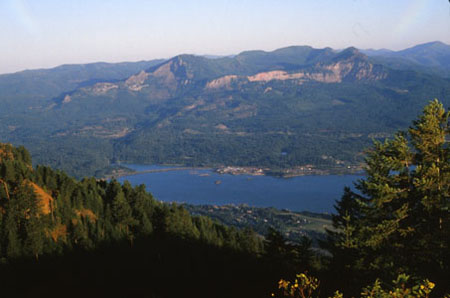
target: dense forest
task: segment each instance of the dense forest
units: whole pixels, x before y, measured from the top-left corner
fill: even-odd
[[[182,206],[158,202],[141,186],[133,187],[129,184],[88,178],[78,181],[61,172],[42,166],[32,167],[30,155],[25,148],[4,144],[0,145],[0,291],[7,297],[72,297],[84,296],[107,297],[115,296],[130,297],[266,297],[278,295],[290,297],[353,297],[361,295],[365,297],[441,297],[450,292],[450,181],[449,114],[437,100],[430,103],[408,131],[397,133],[393,139],[375,143],[366,158],[366,178],[356,182],[356,190],[345,189],[332,218],[334,228],[329,230],[326,239],[321,242],[321,251],[313,251],[310,238],[302,237],[299,242],[288,241],[276,229],[269,229],[264,239],[248,228],[238,229],[220,224],[204,216],[193,216]]]

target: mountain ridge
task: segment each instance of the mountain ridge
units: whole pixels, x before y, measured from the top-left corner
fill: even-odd
[[[371,58],[352,46],[339,52],[329,48],[317,49],[306,46],[293,46],[269,52],[247,51],[235,56],[210,59],[204,57],[184,54],[162,61],[153,61],[138,65],[123,65],[104,72],[84,72],[80,78],[76,72],[70,72],[64,77],[59,77],[57,71],[48,76],[44,75],[36,82],[30,77],[15,76],[15,83],[8,82],[8,76],[0,78],[0,102],[4,108],[0,112],[0,139],[17,144],[25,144],[38,162],[58,167],[78,176],[85,173],[101,175],[103,169],[116,162],[180,164],[196,166],[216,166],[229,165],[289,168],[310,164],[324,167],[351,166],[362,161],[361,152],[370,144],[373,137],[381,138],[389,135],[397,129],[404,129],[417,114],[428,99],[439,98],[445,103],[449,101],[450,83],[444,76],[429,72],[410,62],[398,68],[391,66],[386,58]],[[406,60],[394,57],[389,60],[400,64]]]
[[[53,67],[48,67],[28,69],[5,73],[0,74],[0,78],[4,76],[14,75],[39,71],[44,71],[55,70],[61,68],[85,66],[108,65],[119,65],[147,63],[160,63],[172,59],[160,58],[148,60],[142,60],[134,62],[122,61],[124,62],[107,62],[101,61],[85,63],[73,63],[63,64]],[[291,46],[282,47],[271,51],[259,50],[249,50],[243,51],[237,54],[227,55],[213,55],[205,54],[201,55],[193,54],[182,54],[174,56],[192,56],[203,57],[211,60],[233,58],[240,56],[238,55],[244,56],[250,53],[259,53],[266,54],[275,53],[305,48],[320,50],[328,52],[337,52],[341,51],[330,47],[318,48],[313,48],[312,46],[304,45],[293,45]],[[372,48],[368,49],[356,48],[361,52],[370,56],[377,55],[381,55],[385,53],[401,53],[410,51],[415,48],[428,48],[438,46],[445,49],[447,51],[450,47],[449,45],[441,41],[433,41],[415,45],[398,51],[385,48],[377,49]],[[350,46],[345,49],[353,47],[354,46]],[[144,68],[140,70],[146,69]]]
[[[424,71],[431,74],[436,74],[441,76],[450,77],[450,45],[444,43],[439,41],[435,41],[418,45],[398,51],[368,50],[362,51],[365,53],[374,58],[376,61],[397,69],[414,69],[418,71]]]
[[[247,65],[249,63],[241,61],[241,57],[255,52],[244,52],[233,58],[225,58],[209,59],[205,57],[185,54],[176,56],[170,59],[131,76],[125,80],[125,84],[131,91],[140,91],[149,85],[144,83],[152,78],[158,79],[160,84],[170,88],[170,83],[177,85],[188,85],[189,83],[196,82],[206,83],[205,87],[212,82],[225,77],[228,79],[246,79],[253,82],[260,81],[267,81],[273,79],[284,79],[306,78],[315,79],[326,83],[327,79],[320,78],[316,75],[311,75],[304,72],[300,72],[293,75],[288,75],[286,69],[292,73],[294,66],[287,67],[280,62],[284,57],[278,57],[278,61],[270,65],[266,65],[265,69],[256,68],[251,71]],[[308,53],[303,62],[296,65],[296,70],[303,70],[308,67],[313,68],[321,67],[321,71],[328,71],[332,73],[335,67],[344,60],[351,62],[357,63],[370,69],[369,73],[373,67],[366,56],[353,47],[347,49],[338,53],[326,53],[327,58],[321,62],[312,62],[307,58],[312,55],[319,56],[323,53],[310,53],[314,51],[322,52],[322,50],[316,50],[310,47],[289,47],[269,52],[264,52],[264,55],[271,55],[285,51],[289,52],[288,57],[283,62],[291,60],[290,53],[294,49],[301,49],[302,53],[306,48]],[[227,68],[222,66],[224,61],[231,62],[232,66]],[[339,77],[330,81],[340,81],[343,79]],[[364,78],[364,74],[359,74],[358,79]],[[354,70],[351,65],[349,71]],[[330,65],[330,63],[335,63],[335,65]],[[253,75],[245,75],[249,73]],[[264,74],[267,74],[264,79]]]

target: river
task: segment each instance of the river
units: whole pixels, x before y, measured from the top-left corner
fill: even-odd
[[[182,169],[177,170],[135,174],[118,178],[120,182],[127,180],[133,185],[145,184],[148,190],[159,200],[170,202],[219,205],[230,204],[245,204],[257,207],[274,207],[280,209],[288,209],[294,211],[307,211],[325,213],[332,213],[334,210],[333,206],[336,200],[340,199],[344,186],[352,186],[354,181],[363,177],[355,175],[300,176],[286,179],[269,176],[260,176],[219,174],[207,169]],[[134,165],[125,165],[136,171],[160,170],[171,169],[171,167]]]

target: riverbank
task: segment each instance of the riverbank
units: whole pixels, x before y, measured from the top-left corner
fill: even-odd
[[[255,167],[223,166],[215,168],[207,167],[189,167],[173,165],[162,165],[155,168],[139,170],[133,169],[127,165],[118,165],[108,174],[103,177],[103,179],[115,179],[126,176],[150,173],[166,172],[171,171],[194,170],[210,170],[215,173],[226,175],[239,175],[262,176],[273,176],[283,178],[289,178],[301,176],[314,176],[337,175],[344,175],[363,174],[364,164],[356,164],[352,165],[331,167],[317,167],[313,165],[305,165],[287,169],[275,169]]]
[[[255,207],[274,207],[280,209],[286,209],[294,211],[332,212],[335,201],[341,197],[344,187],[351,187],[354,181],[362,177],[358,175],[307,175],[287,179],[264,175],[242,175],[220,174],[211,169],[190,169],[149,172],[116,178],[120,182],[128,181],[133,185],[146,185],[147,190],[153,194],[160,201],[184,203],[196,205],[219,205],[232,204],[236,205],[245,204]],[[128,165],[136,170],[156,169],[163,168],[156,166]]]
[[[363,173],[364,164],[356,164],[358,165],[353,165],[330,167],[325,168],[317,167],[313,165],[305,165],[287,169],[278,169],[276,170],[268,168],[248,167],[225,166],[216,169],[215,172],[221,174],[241,175],[264,176],[274,176],[284,178],[288,178],[300,176],[317,175],[345,175],[358,174]]]
[[[131,168],[126,165],[121,165],[119,169],[115,169],[109,174],[104,176],[103,178],[107,180],[112,179],[116,179],[121,177],[135,175],[151,173],[158,173],[174,171],[193,170],[212,170],[211,168],[195,167],[191,167],[169,166],[171,165],[165,166],[161,166],[157,168],[148,169],[140,170],[136,170]]]
[[[157,169],[139,170],[134,170],[123,165],[120,169],[114,170],[109,175],[105,175],[104,179],[116,179],[121,177],[128,176],[143,174],[155,173],[159,173],[175,171],[196,170],[196,169],[207,170],[211,168],[203,168],[181,167],[170,167]]]

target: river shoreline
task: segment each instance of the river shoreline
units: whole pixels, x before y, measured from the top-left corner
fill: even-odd
[[[135,170],[130,167],[131,165],[125,164],[123,165],[115,165],[119,167],[112,170],[110,174],[105,175],[103,178],[108,180],[128,176],[150,173],[166,172],[170,171],[197,170],[210,170],[211,172],[223,175],[238,175],[261,176],[269,176],[283,178],[290,178],[302,176],[316,176],[339,175],[344,175],[363,174],[363,164],[325,168],[321,168],[311,165],[307,165],[286,169],[280,169],[276,170],[268,168],[256,167],[224,166],[218,167],[190,167],[175,165],[160,165],[161,168],[148,169],[144,170]],[[153,165],[147,165],[150,167]]]
[[[198,205],[217,205],[232,204],[236,205],[245,204],[256,207],[274,207],[280,209],[286,209],[294,211],[332,212],[335,201],[341,197],[344,187],[352,187],[354,182],[364,177],[360,175],[312,175],[308,169],[308,175],[286,179],[267,175],[248,175],[243,173],[239,174],[219,174],[214,169],[178,167],[172,167],[168,170],[160,171],[168,167],[137,165],[127,165],[136,171],[130,175],[117,178],[120,183],[127,181],[133,186],[145,184],[147,190],[152,193],[157,200]],[[140,174],[143,170],[153,170]]]

